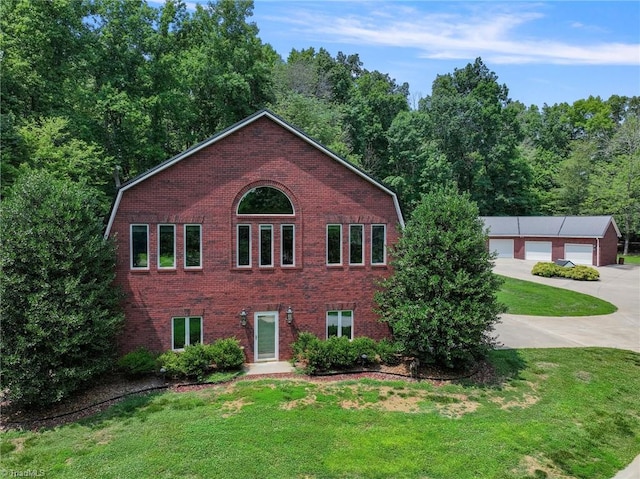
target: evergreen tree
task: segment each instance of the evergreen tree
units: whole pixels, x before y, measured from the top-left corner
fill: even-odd
[[[2,202],[0,210],[0,295],[2,299],[0,310],[2,321],[0,387],[14,403],[41,406],[59,401],[111,366],[115,351],[115,338],[123,318],[119,305],[120,294],[113,286],[115,258],[114,243],[103,238],[103,224],[96,212],[99,202],[91,190],[65,179],[58,179],[50,173],[39,171],[23,175],[11,188],[9,197]]]
[[[440,190],[425,195],[408,222],[401,238],[393,252],[394,274],[382,283],[383,290],[376,294],[376,298],[383,321],[389,324],[394,338],[406,353],[448,367],[458,367],[483,356],[492,345],[491,331],[504,309],[495,297],[501,283],[492,270],[492,259],[486,244],[487,236],[476,205],[470,201],[468,194],[460,194],[453,191]]]

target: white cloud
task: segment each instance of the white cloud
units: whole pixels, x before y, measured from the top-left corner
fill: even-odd
[[[572,43],[567,40],[557,39],[560,32],[550,31],[537,33],[537,38],[531,32],[545,17],[536,4],[523,4],[499,5],[486,2],[464,4],[454,12],[428,12],[434,4],[422,3],[419,9],[400,3],[361,3],[357,14],[335,16],[335,10],[330,14],[314,8],[317,4],[305,8],[305,3],[296,4],[295,12],[289,11],[289,16],[277,20],[296,26],[304,36],[328,42],[393,47],[417,48],[419,57],[435,59],[468,59],[482,56],[485,60],[500,64],[562,64],[585,65],[640,65],[640,43],[615,43],[593,39],[588,43]],[[576,21],[572,26],[577,29],[586,27]]]

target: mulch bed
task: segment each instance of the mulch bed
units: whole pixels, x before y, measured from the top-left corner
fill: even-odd
[[[108,374],[91,386],[78,392],[64,401],[45,409],[20,409],[13,407],[8,401],[0,402],[0,430],[17,429],[37,430],[43,428],[53,428],[89,417],[107,409],[132,394],[147,394],[163,390],[182,392],[198,390],[212,387],[216,384],[199,384],[167,381],[160,377],[131,378],[118,374]],[[284,379],[296,379],[314,382],[333,382],[363,379],[384,380],[428,381],[437,386],[465,379],[477,384],[496,384],[497,378],[493,366],[487,362],[481,362],[471,371],[454,371],[438,369],[427,366],[420,366],[419,379],[412,377],[408,362],[403,362],[396,366],[381,366],[374,369],[363,369],[355,371],[338,371],[320,375],[311,376],[299,373],[285,373],[244,376],[239,376],[233,380]]]

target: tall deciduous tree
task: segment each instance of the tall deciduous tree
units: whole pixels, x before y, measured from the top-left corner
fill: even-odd
[[[476,206],[465,194],[442,190],[425,195],[408,222],[401,238],[393,252],[394,274],[382,283],[383,290],[376,295],[382,320],[389,324],[394,338],[406,352],[445,366],[457,366],[483,356],[492,345],[491,331],[504,307],[495,298],[501,281],[493,274],[491,256],[486,247],[487,237]]]
[[[629,251],[630,235],[640,230],[640,121],[637,115],[630,114],[616,131],[607,149],[607,160],[594,165],[588,189],[588,197],[585,208],[592,214],[614,214],[621,229],[624,237],[624,246],[623,253],[627,255]]]
[[[487,215],[513,215],[526,213],[530,206],[529,192],[531,180],[530,168],[520,155],[518,147],[522,137],[518,120],[518,109],[511,106],[506,85],[500,85],[495,74],[479,59],[462,69],[456,69],[453,74],[439,75],[434,82],[431,96],[420,101],[420,109],[428,112],[434,119],[434,138],[438,140],[440,149],[446,156],[451,166],[454,178],[461,191],[469,192],[472,199],[478,203],[481,213]]]
[[[68,180],[58,179],[45,171],[26,174],[16,182],[0,207],[0,288],[2,325],[0,387],[16,404],[45,405],[59,401],[113,365],[116,335],[123,318],[119,305],[120,294],[113,287],[115,259],[114,243],[103,238],[103,222],[97,213],[98,202],[88,189]]]

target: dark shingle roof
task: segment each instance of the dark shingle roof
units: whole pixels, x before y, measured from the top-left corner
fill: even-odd
[[[612,223],[618,236],[622,236],[612,216],[562,216],[558,217],[546,216],[515,216],[513,217],[481,217],[491,236],[515,236],[526,237],[533,236],[544,237],[603,238],[610,224]]]

